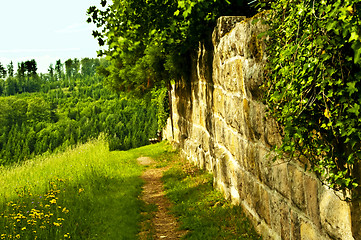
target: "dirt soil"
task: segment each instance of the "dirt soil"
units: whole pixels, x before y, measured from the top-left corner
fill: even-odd
[[[186,231],[178,230],[178,224],[176,218],[170,214],[169,209],[171,205],[169,201],[165,196],[163,189],[163,183],[161,180],[164,171],[166,171],[170,167],[156,168],[155,163],[153,159],[146,157],[141,157],[137,159],[138,163],[142,165],[149,166],[147,170],[143,172],[142,177],[145,182],[143,189],[143,193],[141,199],[148,204],[153,204],[157,206],[157,209],[152,215],[148,216],[148,220],[144,221],[142,224],[142,230],[139,236],[141,240],[150,239],[179,239],[186,234]]]

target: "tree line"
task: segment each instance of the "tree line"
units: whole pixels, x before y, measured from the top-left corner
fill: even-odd
[[[7,71],[7,78],[0,81],[4,87],[0,99],[0,164],[7,164],[22,161],[47,152],[60,151],[77,144],[84,143],[90,139],[104,135],[108,141],[110,150],[124,150],[149,144],[149,138],[155,137],[159,128],[158,124],[159,106],[164,110],[163,98],[159,101],[152,101],[152,94],[147,95],[142,99],[136,99],[126,93],[113,92],[103,86],[103,77],[96,73],[96,69],[100,66],[107,66],[108,62],[103,59],[70,59],[64,62],[57,61],[55,65],[50,65],[48,74],[36,74],[36,62],[32,65],[28,65],[24,62],[19,64],[25,68],[11,75],[11,71]],[[12,92],[8,90],[11,81],[13,85]],[[28,66],[32,67],[30,71]]]

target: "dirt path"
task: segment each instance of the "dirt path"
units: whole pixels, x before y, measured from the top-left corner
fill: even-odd
[[[140,239],[144,240],[147,239],[179,239],[187,232],[177,230],[178,226],[177,222],[174,216],[169,213],[170,204],[169,200],[165,198],[165,194],[163,190],[163,184],[161,180],[164,171],[170,167],[155,168],[155,162],[151,158],[145,157],[141,157],[137,159],[139,164],[147,166],[151,166],[147,170],[143,172],[142,177],[145,181],[145,186],[144,184],[143,191],[142,200],[149,204],[153,204],[157,206],[157,210],[147,221],[143,222],[142,227],[142,231],[139,235]]]

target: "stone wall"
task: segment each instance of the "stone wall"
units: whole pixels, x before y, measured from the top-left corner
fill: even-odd
[[[198,51],[192,57],[192,67],[190,77],[177,82],[172,88],[173,130],[169,119],[163,136],[179,146],[184,157],[213,173],[215,186],[236,204],[241,204],[259,232],[267,239],[353,239],[350,206],[345,202],[340,200],[338,195],[321,184],[313,173],[305,172],[303,162],[288,162],[280,160],[273,162],[269,153],[270,146],[280,141],[275,122],[265,118],[265,106],[260,102],[261,91],[259,87],[262,81],[265,58],[263,42],[256,36],[266,28],[260,21],[252,24],[252,20],[241,17],[221,17],[214,31],[211,42],[199,44]]]

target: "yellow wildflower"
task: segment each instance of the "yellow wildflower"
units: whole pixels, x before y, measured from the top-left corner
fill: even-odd
[[[56,222],[53,222],[53,225],[57,226],[61,226],[61,224]]]
[[[24,227],[21,229],[22,231],[26,230],[26,227]]]
[[[84,190],[85,189],[81,188],[79,189],[79,193],[83,192]]]
[[[56,199],[52,199],[50,202],[51,204],[55,204],[56,203]]]

